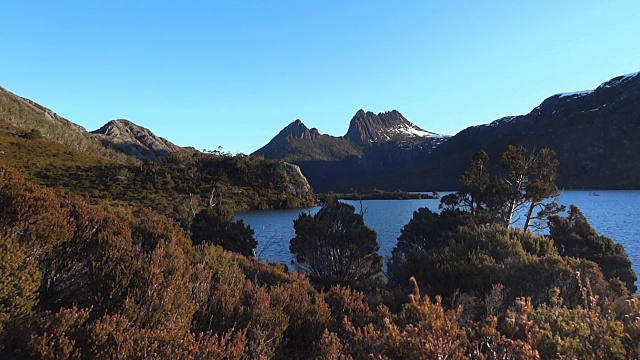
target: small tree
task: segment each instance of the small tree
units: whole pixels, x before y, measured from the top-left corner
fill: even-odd
[[[500,162],[505,172],[501,179],[508,194],[508,201],[504,210],[504,221],[507,226],[513,225],[518,219],[514,218],[517,212],[526,211],[523,229],[527,230],[534,220],[541,220],[564,210],[556,202],[559,191],[555,183],[559,163],[553,150],[546,148],[528,153],[527,148],[508,145],[502,152]],[[538,213],[534,214],[535,208],[539,209]]]
[[[558,188],[555,184],[558,162],[555,158],[555,151],[546,148],[536,151],[529,152],[526,148],[508,145],[501,154],[500,164],[503,170],[501,174],[491,174],[488,170],[489,158],[486,152],[480,151],[472,157],[469,167],[459,178],[460,191],[442,198],[440,207],[449,210],[457,209],[467,212],[474,217],[481,223],[489,225],[493,224],[510,227],[521,220],[517,215],[522,214],[524,221],[523,229],[527,230],[531,225],[545,224],[541,221],[556,214],[565,209],[557,204],[556,199],[559,194]],[[537,208],[538,212],[534,213]]]
[[[483,150],[473,155],[468,168],[459,179],[459,183],[462,189],[452,198],[443,198],[443,205],[452,200],[457,205],[469,211],[472,215],[476,215],[481,208],[487,191],[487,188],[490,184],[490,176],[488,171],[489,155]]]
[[[629,293],[634,293],[637,289],[635,285],[637,276],[632,268],[632,264],[622,244],[617,244],[610,238],[600,235],[593,229],[584,215],[575,205],[571,205],[568,217],[555,216],[549,217],[550,229],[550,235],[559,250],[560,254],[564,256],[583,258],[595,262],[600,266],[605,277],[609,280],[616,278],[623,282]]]
[[[525,189],[526,193],[526,197],[529,201],[523,229],[526,231],[533,221],[543,223],[548,217],[556,215],[566,208],[557,204],[557,198],[559,195],[559,190],[555,183],[557,176],[557,169],[559,162],[555,157],[557,153],[547,148],[543,148],[538,153],[536,159],[536,164],[537,176]],[[534,214],[534,209],[539,209],[538,213]]]
[[[402,229],[397,244],[393,249],[387,264],[388,274],[391,280],[407,285],[409,278],[413,276],[420,280],[425,277],[421,275],[425,268],[425,260],[428,253],[435,249],[447,246],[460,226],[473,224],[475,220],[469,213],[458,210],[444,210],[439,214],[434,212],[427,208],[421,208],[414,212],[411,220]]]
[[[293,222],[296,235],[290,242],[290,250],[294,256],[296,262],[313,276],[341,282],[350,281],[361,281],[372,277],[381,272],[383,260],[377,253],[379,246],[376,239],[376,233],[365,225],[362,214],[356,214],[353,206],[339,202],[334,197],[329,197],[320,211],[314,216],[303,213]]]
[[[239,253],[248,256],[253,256],[257,243],[254,237],[254,232],[249,225],[245,225],[242,220],[234,221],[233,215],[229,212],[225,210],[223,206],[213,206],[204,209],[197,213],[191,226],[192,240],[194,245],[204,244],[220,245],[226,250]]]

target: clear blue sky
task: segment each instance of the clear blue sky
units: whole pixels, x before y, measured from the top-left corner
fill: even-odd
[[[111,119],[127,118],[182,146],[213,149],[221,144],[227,151],[249,153],[265,144],[286,125],[299,117],[308,127],[316,127],[323,133],[343,136],[353,115],[360,108],[376,112],[396,109],[425,130],[452,135],[470,125],[486,123],[503,116],[526,113],[554,93],[591,89],[614,76],[640,71],[640,0],[576,1],[429,1],[170,1],[61,1],[5,1],[0,9],[0,86],[40,103],[92,131]]]

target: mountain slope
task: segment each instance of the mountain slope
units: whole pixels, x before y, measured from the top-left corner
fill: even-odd
[[[640,188],[640,75],[634,73],[609,80],[593,90],[553,95],[545,100],[528,114],[503,118],[486,125],[475,126],[463,130],[437,148],[419,170],[411,173],[416,180],[413,186],[421,188],[451,189],[456,186],[456,179],[466,166],[472,154],[482,149],[486,150],[493,159],[497,160],[501,149],[508,144],[521,145],[531,148],[549,147],[557,152],[560,163],[558,183],[563,188]]]
[[[363,152],[352,143],[345,139],[324,134],[320,134],[316,128],[310,129],[303,124],[301,120],[295,120],[278,133],[270,142],[258,150],[253,153],[271,159],[278,159],[295,162],[317,160],[330,161],[339,160],[351,156],[360,156]]]
[[[110,121],[99,129],[91,132],[97,136],[105,147],[112,147],[117,150],[128,155],[134,156],[142,160],[158,161],[162,158],[166,158],[173,153],[182,152],[193,152],[193,150],[182,148],[161,137],[157,136],[148,129],[137,125],[130,121],[125,119],[119,119]]]
[[[221,201],[236,211],[260,208],[284,208],[313,206],[316,202],[313,191],[297,166],[278,161],[253,158],[245,156],[221,156],[178,147],[166,140],[155,136],[151,131],[126,120],[111,121],[95,134],[87,132],[84,128],[65,119],[40,105],[0,88],[0,162],[20,171],[30,180],[55,189],[60,193],[83,197],[121,215],[133,208],[151,209],[187,223],[193,208],[206,205],[213,189],[223,197]],[[147,160],[165,157],[163,161],[141,165],[138,159],[113,149],[117,148]]]
[[[87,132],[85,128],[70,121],[60,116],[51,110],[30,100],[14,94],[0,87],[0,121],[11,125],[17,129],[27,131],[34,129],[38,131],[41,135],[57,142],[75,149],[91,152],[98,155],[107,156],[125,162],[131,162],[135,160],[102,145],[98,138]]]
[[[338,191],[361,190],[374,187],[388,190],[401,189],[418,191],[451,190],[457,188],[457,179],[467,166],[472,155],[479,150],[487,150],[496,168],[501,150],[509,144],[526,146],[530,149],[548,147],[556,151],[560,162],[558,184],[565,188],[640,188],[640,74],[634,73],[613,78],[592,90],[558,94],[549,97],[529,113],[524,115],[503,117],[488,124],[469,127],[452,137],[440,136],[423,130],[412,124],[397,111],[376,114],[360,110],[351,120],[348,132],[343,138],[361,150],[360,154],[342,157],[318,156],[314,153],[317,141],[299,141],[294,138],[271,145],[284,150],[280,153],[273,151],[271,157],[283,156],[299,165],[315,189],[321,191]],[[331,149],[323,148],[322,154],[330,153]],[[326,147],[332,145],[324,141]]]

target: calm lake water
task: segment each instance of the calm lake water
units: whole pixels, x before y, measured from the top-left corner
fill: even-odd
[[[640,191],[612,190],[600,190],[596,191],[563,191],[559,199],[560,203],[567,206],[574,204],[578,206],[598,233],[611,238],[616,242],[623,244],[634,266],[636,273],[640,275]],[[256,254],[265,261],[278,262],[290,265],[292,258],[288,248],[290,239],[295,236],[293,221],[302,212],[308,211],[315,215],[319,207],[309,209],[254,211],[236,214],[236,219],[242,219],[254,229],[258,243]],[[421,207],[425,207],[438,211],[439,199],[425,199],[421,200],[370,200],[361,202],[364,213],[364,221],[371,228],[377,232],[380,249],[379,253],[386,258],[390,255],[402,228],[411,218],[414,211]],[[360,211],[360,201],[343,201],[356,207],[356,211]]]

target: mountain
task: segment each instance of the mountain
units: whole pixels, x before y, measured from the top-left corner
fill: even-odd
[[[193,153],[194,149],[178,147],[165,139],[156,136],[149,130],[139,126],[128,120],[112,120],[99,129],[89,133],[85,128],[66,119],[47,108],[33,101],[12,93],[0,86],[0,121],[7,123],[17,128],[29,131],[33,129],[43,136],[57,142],[75,149],[92,152],[97,155],[106,156],[119,161],[136,162],[136,159],[143,160],[158,161],[176,152]]]
[[[558,183],[561,188],[581,188],[640,189],[640,76],[635,73],[616,77],[591,90],[558,94],[548,98],[526,115],[504,117],[485,125],[474,126],[463,130],[438,147],[424,163],[407,176],[416,179],[410,187],[425,189],[453,189],[461,172],[465,169],[472,154],[482,149],[488,152],[492,159],[497,161],[501,149],[508,144],[521,145],[530,149],[546,147],[555,150],[560,161]]]
[[[287,126],[267,144],[252,154],[272,159],[280,159],[298,164],[316,191],[348,191],[355,189],[386,188],[385,184],[395,183],[395,175],[405,173],[417,163],[423,162],[432,151],[449,137],[426,131],[409,121],[397,110],[377,114],[359,109],[351,119],[347,133],[340,137],[322,134],[316,129],[309,129],[298,119]]]
[[[121,161],[127,161],[127,156],[119,153],[109,148],[105,148],[97,137],[87,132],[85,128],[70,121],[60,116],[51,110],[28,99],[19,96],[1,87],[0,88],[0,122],[8,124],[18,129],[29,131],[33,129],[43,136],[74,149],[91,152],[97,155],[106,156]]]
[[[377,114],[377,115],[372,112],[366,112],[363,110],[359,110],[352,119],[348,130],[344,138],[356,144],[382,143],[388,141],[399,141],[416,140],[430,138],[438,135],[425,131],[409,121],[399,112],[394,110]]]
[[[500,118],[488,124],[469,127],[452,137],[434,134],[417,127],[395,110],[377,114],[359,110],[352,119],[346,135],[340,138],[330,137],[333,141],[346,140],[360,151],[335,154],[335,148],[345,149],[344,141],[336,145],[326,140],[318,147],[320,134],[311,137],[286,135],[276,142],[277,136],[266,146],[255,152],[271,158],[284,158],[299,165],[315,189],[321,191],[345,191],[375,188],[390,190],[401,189],[417,191],[450,190],[457,188],[457,179],[466,168],[472,155],[479,150],[486,150],[494,161],[492,166],[497,167],[500,151],[508,144],[525,146],[530,149],[547,147],[556,151],[560,163],[558,182],[560,187],[582,189],[591,188],[640,189],[640,75],[634,73],[616,77],[591,90],[557,94],[549,97],[527,114]],[[310,129],[309,134],[318,134]]]
[[[142,160],[157,161],[170,155],[174,153],[183,152],[192,153],[194,149],[183,148],[176,145],[161,137],[157,136],[148,129],[135,124],[129,120],[123,119],[119,119],[110,121],[99,129],[90,133],[97,135],[105,147],[111,147],[121,152],[135,157]]]
[[[316,203],[313,191],[298,167],[284,162],[242,156],[202,153],[190,148],[181,148],[128,120],[114,120],[92,133],[39,104],[0,88],[0,163],[20,171],[33,182],[56,189],[60,194],[73,194],[117,212],[121,215],[139,208],[150,209],[167,215],[185,224],[195,210],[207,204],[213,191],[221,196],[221,201],[235,211],[253,209],[307,207]],[[143,167],[140,160],[148,161]]]
[[[287,161],[310,161],[314,160],[331,161],[336,161],[351,156],[359,156],[363,153],[359,148],[344,138],[320,134],[316,128],[310,129],[299,120],[295,120],[278,133],[270,142],[255,152],[254,154],[263,156],[271,159],[279,159]]]

